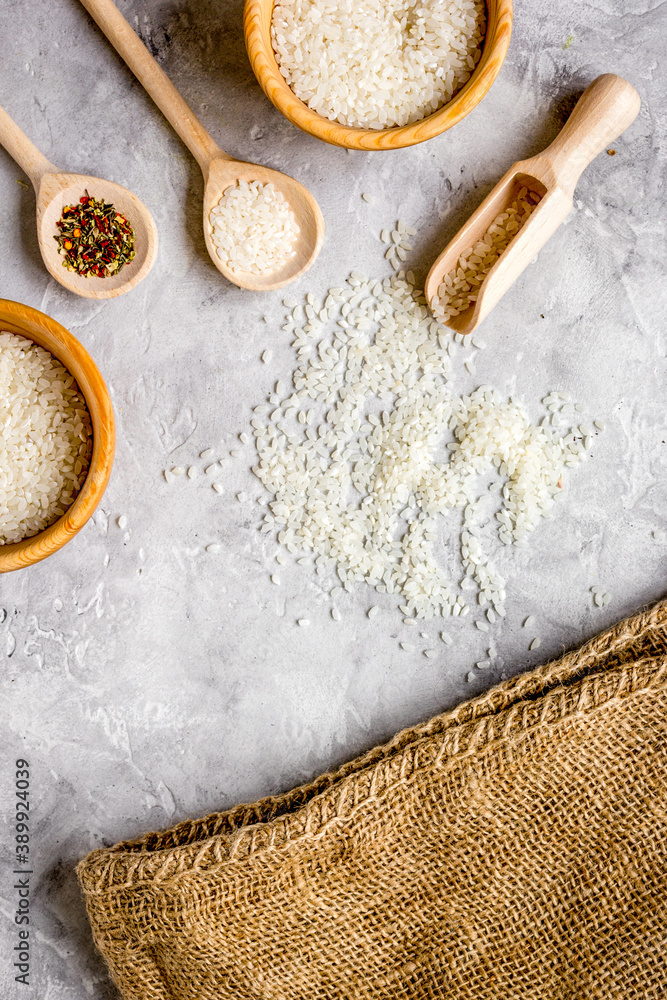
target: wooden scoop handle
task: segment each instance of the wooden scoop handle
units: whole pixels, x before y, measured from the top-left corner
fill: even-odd
[[[120,12],[111,0],[80,0],[83,5],[159,108],[196,159],[205,175],[212,157],[224,155],[218,146]]]
[[[550,167],[553,172],[555,183],[571,196],[581,174],[587,165],[631,124],[640,110],[641,103],[638,93],[631,84],[622,78],[613,74],[603,74],[594,80],[584,92],[562,130],[550,146],[534,159],[542,161],[542,167]]]
[[[0,106],[0,142],[31,180],[37,192],[42,178],[46,173],[58,173],[57,168],[47,160],[37,148],[18,127],[8,114]]]

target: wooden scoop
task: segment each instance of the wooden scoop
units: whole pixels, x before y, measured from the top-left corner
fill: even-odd
[[[139,283],[150,271],[156,256],[158,241],[155,224],[146,206],[129,190],[113,182],[91,176],[60,172],[56,166],[49,162],[17,126],[0,106],[0,142],[33,182],[37,197],[37,230],[39,246],[44,263],[50,274],[67,289],[83,297],[100,299],[114,297],[125,293]],[[127,218],[135,234],[135,257],[117,273],[103,278],[93,276],[85,277],[65,268],[54,237],[59,233],[56,223],[60,218],[64,207],[78,202],[87,190],[90,196],[113,204],[120,214]]]
[[[232,158],[220,149],[111,0],[80,0],[157,105],[200,165],[205,181],[203,212],[203,227],[207,249],[214,264],[228,280],[244,288],[255,290],[272,290],[282,287],[300,276],[313,263],[321,247],[324,233],[324,222],[317,201],[303,185],[281,172]],[[296,252],[281,268],[263,275],[231,270],[221,261],[211,237],[210,211],[218,202],[224,190],[238,180],[255,181],[273,184],[289,203],[300,231],[294,248]]]
[[[630,83],[613,74],[604,74],[594,80],[586,89],[560,133],[547,149],[531,158],[514,164],[435,261],[426,279],[425,294],[430,305],[436,300],[444,276],[457,266],[458,258],[481,238],[497,216],[515,200],[520,189],[524,186],[542,199],[480,284],[477,301],[462,313],[447,320],[446,325],[460,334],[469,334],[478,326],[572,210],[574,188],[585,167],[633,122],[640,109],[640,97]]]

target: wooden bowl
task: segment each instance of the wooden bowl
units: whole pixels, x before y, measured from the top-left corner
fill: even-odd
[[[54,553],[78,533],[95,510],[105,490],[112,468],[115,443],[115,427],[112,406],[107,388],[92,358],[74,336],[58,323],[40,311],[10,300],[0,299],[0,330],[17,334],[33,341],[47,350],[73,375],[86,402],[93,430],[93,447],[88,473],[79,493],[71,506],[59,519],[42,531],[22,541],[10,544],[0,545],[0,574],[22,568],[37,562]]]
[[[512,0],[486,0],[487,24],[482,55],[469,80],[449,102],[431,115],[414,124],[380,130],[347,127],[318,114],[297,98],[280,73],[271,42],[270,29],[274,0],[245,0],[244,17],[244,31],[247,50],[254,73],[264,92],[277,109],[294,124],[303,130],[331,144],[353,149],[370,150],[394,149],[416,144],[431,138],[449,129],[469,113],[487,93],[499,72],[505,58],[509,44],[512,25]]]

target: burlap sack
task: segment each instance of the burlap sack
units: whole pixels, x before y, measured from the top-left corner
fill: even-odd
[[[90,854],[78,868],[96,941],[123,996],[130,1000],[340,1000],[454,998],[461,1000],[601,1000],[667,997],[667,604],[663,603],[599,636],[579,650],[411,730],[338,770],[294,791]]]

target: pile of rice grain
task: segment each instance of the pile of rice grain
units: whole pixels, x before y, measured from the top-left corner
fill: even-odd
[[[436,296],[430,304],[433,314],[444,323],[465,311],[477,301],[479,289],[485,277],[510,243],[516,236],[541,200],[538,194],[521,187],[515,200],[501,213],[497,216],[481,238],[460,256],[456,266],[445,275]]]
[[[273,10],[271,30],[272,44],[281,73],[297,97],[322,116],[354,128],[383,129],[417,122],[449,101],[467,81],[481,56],[485,27],[485,4],[480,0],[322,0],[277,0]]]
[[[212,229],[212,239],[218,255],[225,265],[235,272],[248,272],[256,274],[266,274],[280,269],[296,253],[294,248],[299,232],[299,228],[289,204],[281,192],[277,191],[271,183],[265,184],[255,181],[239,180],[224,191],[218,203],[210,212],[210,222]]]
[[[92,448],[92,432],[88,411],[73,377],[50,353],[30,340],[9,332],[0,332],[0,401],[2,416],[2,433],[0,437],[0,544],[14,543],[38,533],[59,518],[74,501],[86,476]]]
[[[549,517],[566,470],[582,461],[591,439],[579,428],[557,429],[567,417],[565,394],[548,397],[548,413],[540,426],[532,424],[523,405],[484,384],[462,396],[450,386],[452,336],[430,315],[411,271],[380,280],[352,273],[345,286],[330,289],[322,303],[309,292],[304,305],[297,305],[284,329],[293,329],[299,362],[288,387],[279,381],[267,403],[254,407],[253,429],[259,459],[253,470],[272,496],[262,530],[274,533],[291,553],[314,552],[319,573],[333,566],[343,587],[349,590],[355,581],[366,581],[379,591],[403,595],[402,613],[419,618],[466,614],[470,608],[459,589],[476,591],[478,604],[504,616],[505,583],[486,551],[490,526],[496,522],[498,543],[522,546],[542,517]],[[459,541],[463,580],[449,581],[436,561],[432,546],[438,537],[436,516],[457,509],[462,512]]]

